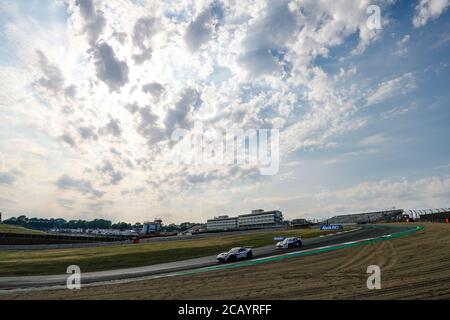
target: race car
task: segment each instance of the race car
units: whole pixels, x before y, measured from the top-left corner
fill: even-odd
[[[220,253],[217,257],[217,262],[221,263],[225,263],[230,262],[246,259],[249,259],[253,257],[252,249],[249,247],[235,247],[237,248],[233,248],[227,252]]]
[[[300,247],[302,244],[301,238],[295,237],[288,237],[290,238],[285,238],[284,240],[277,243],[276,246],[277,249],[287,249],[291,248]]]

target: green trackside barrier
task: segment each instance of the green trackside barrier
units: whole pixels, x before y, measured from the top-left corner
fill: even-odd
[[[294,252],[286,254],[283,254],[272,257],[262,258],[255,260],[246,261],[235,263],[228,265],[220,265],[191,270],[177,272],[169,274],[170,276],[187,275],[199,273],[229,269],[237,268],[255,265],[270,262],[278,261],[293,257],[297,257],[310,255],[338,250],[340,249],[369,244],[402,237],[415,232],[420,231],[425,228],[421,226],[417,226],[413,228],[405,227],[407,230],[397,232],[388,236],[382,236],[375,238],[363,241],[333,246],[331,247],[321,248],[314,250],[315,249],[305,252]],[[381,226],[370,226],[376,228]]]

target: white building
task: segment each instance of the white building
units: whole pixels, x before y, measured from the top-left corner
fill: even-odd
[[[234,217],[222,216],[218,216],[220,217],[215,217],[212,219],[208,219],[207,222],[207,231],[222,231],[237,230],[238,228],[237,222],[238,218]]]
[[[265,211],[261,209],[253,210],[251,214],[238,215],[238,225],[239,229],[255,229],[277,227],[282,226],[283,222],[283,217],[281,211],[277,210],[271,211]]]
[[[150,234],[155,233],[160,231],[162,224],[162,220],[160,219],[156,219],[152,222],[144,222],[141,233],[144,234]]]
[[[209,219],[207,222],[207,231],[222,231],[237,230],[258,229],[275,227],[279,227],[283,225],[283,217],[281,211],[277,210],[271,211],[265,211],[261,209],[253,210],[252,213],[240,215],[237,217],[220,216],[213,219]]]

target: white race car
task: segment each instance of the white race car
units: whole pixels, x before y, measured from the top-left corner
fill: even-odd
[[[230,262],[246,259],[251,259],[253,256],[252,249],[249,247],[235,247],[237,248],[232,248],[230,251],[221,253],[217,256],[217,262],[221,263],[225,263]]]
[[[279,242],[276,244],[276,248],[281,249],[297,248],[301,246],[302,244],[301,238],[295,237],[288,237],[290,238],[285,238],[284,240]]]

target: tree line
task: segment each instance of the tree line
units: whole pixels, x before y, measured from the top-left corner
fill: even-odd
[[[136,228],[142,228],[142,225],[139,223],[132,224],[121,222],[113,224],[110,220],[100,219],[95,219],[90,221],[78,219],[79,220],[70,220],[68,221],[62,218],[52,218],[48,219],[44,218],[29,218],[24,215],[16,217],[12,217],[3,221],[4,224],[16,225],[21,226],[26,228],[47,230],[52,229],[111,229],[124,230]]]
[[[70,220],[68,221],[62,218],[52,218],[48,219],[44,218],[29,218],[24,215],[16,217],[12,217],[3,221],[4,224],[16,225],[32,229],[48,230],[53,229],[104,229],[127,230],[135,229],[139,231],[142,227],[142,224],[138,222],[133,224],[124,222],[113,223],[109,220],[101,219],[95,219],[90,221],[86,220]],[[183,231],[188,229],[197,224],[197,223],[184,222],[179,225],[175,224],[163,225],[161,229],[162,231],[171,232]]]

